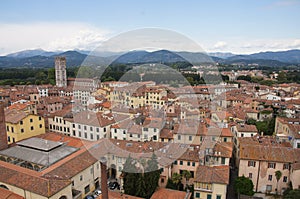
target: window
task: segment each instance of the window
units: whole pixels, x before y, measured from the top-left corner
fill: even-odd
[[[178,135],[178,140],[181,140],[181,135]]]
[[[157,132],[157,130],[158,129],[154,128],[154,132]]]
[[[73,130],[73,136],[76,136],[75,130]]]
[[[96,132],[100,133],[99,132],[99,128],[96,128]]]
[[[131,135],[130,133],[130,137],[133,137],[132,133]]]
[[[72,181],[72,186],[74,186],[74,181]]]
[[[188,166],[190,166],[190,162],[188,160],[187,165]]]
[[[183,165],[183,161],[180,161],[180,165]]]
[[[81,125],[78,125],[78,129],[81,129]]]
[[[225,159],[226,161],[225,157],[221,157],[221,164],[225,165],[223,164],[225,164]]]
[[[283,182],[287,182],[287,176],[284,176],[283,178]]]
[[[284,163],[283,166],[283,170],[288,169],[289,169],[289,163]]]
[[[148,128],[143,128],[144,131],[148,131]]]
[[[85,190],[85,194],[89,193],[90,191],[90,186],[88,185],[83,189]]]
[[[35,127],[31,126],[31,130],[34,130],[34,128]]]
[[[122,158],[118,158],[118,163],[122,163]]]
[[[24,133],[24,129],[21,129],[21,133]]]
[[[84,136],[87,140],[87,133],[85,131]]]
[[[196,198],[200,198],[200,193],[198,192],[196,192],[195,196]]]
[[[81,174],[80,176],[80,181],[82,181],[83,180],[83,176]]]
[[[7,137],[8,142],[10,142],[10,136]]]
[[[94,138],[93,139],[93,134],[91,132],[90,137],[90,139],[93,140]]]
[[[227,138],[225,137],[223,141],[226,142],[227,142]]]
[[[189,136],[189,141],[192,141],[192,136]]]
[[[212,195],[211,194],[207,194],[207,199],[212,199]]]
[[[11,132],[14,133],[14,129],[15,128],[11,127]]]
[[[174,161],[174,165],[177,165],[177,161],[178,160]]]
[[[191,175],[191,178],[194,178],[194,171],[190,171]]]
[[[21,119],[20,124],[21,125],[23,125],[23,121]]]
[[[221,195],[217,195],[216,198],[217,199],[221,199]]]
[[[192,166],[194,167],[195,166],[195,162],[192,162]]]
[[[104,127],[103,132],[106,132],[106,128],[105,129]]]
[[[271,190],[272,192],[272,185],[267,185],[266,187],[266,191],[270,192]]]
[[[98,135],[96,135],[98,141],[100,138],[100,136]]]
[[[161,183],[164,183],[164,178],[161,178]]]
[[[275,169],[276,165],[276,163],[268,163],[268,168],[272,168]]]
[[[80,131],[79,132],[79,137],[83,136],[82,135]]]
[[[42,120],[41,116],[40,118],[39,116],[39,120]]]
[[[42,128],[42,124],[41,125],[40,123],[39,128]]]
[[[87,128],[88,127],[84,126],[84,130],[87,130]]]
[[[32,117],[30,120],[30,123],[34,122],[33,121]]]
[[[268,178],[269,181],[272,181],[272,175],[269,175]]]
[[[248,161],[248,167],[252,166],[255,167],[256,163],[255,161]]]
[[[157,136],[155,134],[153,137],[153,140],[157,140]]]
[[[73,128],[75,128],[75,124],[72,124]]]
[[[90,131],[93,131],[93,127],[90,127]]]
[[[252,179],[252,173],[249,173],[249,178]]]
[[[124,136],[126,133],[126,131],[124,129],[123,132]]]

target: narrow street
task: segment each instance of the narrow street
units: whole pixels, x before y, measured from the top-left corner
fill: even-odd
[[[229,184],[227,188],[227,194],[226,198],[231,199],[237,199],[237,198],[234,191],[234,180],[237,178],[238,174],[238,170],[234,167],[233,166],[230,170],[230,179]]]

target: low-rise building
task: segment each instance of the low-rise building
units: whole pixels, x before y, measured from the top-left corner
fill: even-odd
[[[227,190],[227,186],[229,183],[229,166],[198,166],[194,182],[194,198],[197,199],[224,199],[226,198]]]
[[[23,111],[19,111],[15,109],[9,110],[11,109],[7,109],[5,112],[5,117],[7,136],[8,144],[9,144],[20,141],[21,140],[45,133],[45,125],[44,118],[40,116],[27,113]]]
[[[288,188],[289,184],[291,181],[291,167],[296,163],[300,161],[299,150],[288,147],[278,142],[274,139],[269,137],[251,137],[247,138],[246,137],[242,138],[239,138],[238,161],[238,167],[239,171],[238,175],[247,177],[251,179],[254,185],[254,192],[271,193],[277,193],[275,192],[281,193]],[[276,171],[280,171],[282,175],[281,179],[277,182],[275,174]]]

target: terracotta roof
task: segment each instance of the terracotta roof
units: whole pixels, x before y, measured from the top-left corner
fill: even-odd
[[[190,198],[191,194],[192,193],[188,193],[183,191],[174,190],[165,188],[159,188],[158,190],[154,192],[154,193],[151,197],[151,199],[181,199]],[[186,196],[187,194],[187,198]]]
[[[90,143],[92,143],[91,141],[83,140],[82,140],[78,138],[68,136],[64,136],[64,135],[60,133],[51,132],[47,133],[36,136],[37,137],[47,140],[49,140],[59,142],[57,141],[66,143],[67,146],[69,146],[77,148],[81,148],[85,146]]]
[[[84,111],[74,114],[74,122],[81,124],[82,124],[99,127],[104,127],[112,124],[115,123],[115,118],[110,114],[104,114],[99,112],[97,113],[92,112],[88,111]],[[124,119],[127,118],[126,116]]]
[[[276,140],[272,139],[267,139],[263,140],[263,138],[258,139],[255,137],[244,137],[242,138],[237,138],[239,139],[240,147],[239,155],[240,159],[251,160],[260,160],[265,161],[282,162],[291,163],[300,161],[300,150],[291,148],[292,147],[286,147],[281,144],[276,142]]]
[[[240,124],[236,125],[238,132],[253,132],[257,133],[258,131],[255,125]]]
[[[231,158],[232,156],[233,147],[233,143],[231,142],[217,142],[215,146],[214,147],[214,152],[216,152],[216,155],[214,156],[226,157]]]
[[[229,166],[205,166],[201,165],[197,167],[197,169],[194,182],[213,183],[225,184],[229,184]]]
[[[27,168],[25,173],[24,171],[23,173],[22,168],[10,168],[15,165],[13,165],[0,161],[0,181],[32,192],[42,196],[49,197],[53,195],[61,190],[67,186],[71,184],[71,181],[63,181],[59,180],[47,179],[34,175],[30,174],[33,172],[27,172],[28,170]]]
[[[63,179],[70,179],[87,168],[92,165],[98,161],[89,151],[87,151],[74,157],[65,163],[59,166],[51,171],[46,173],[44,176],[46,178],[52,178],[58,176]]]
[[[16,124],[22,120],[27,117],[28,114],[23,111],[21,111],[14,109],[10,109],[12,110],[7,109],[6,111],[5,109],[5,120],[6,122]]]
[[[233,137],[233,135],[230,129],[228,128],[222,128],[221,133],[221,137]]]
[[[16,194],[13,192],[3,188],[0,188],[0,198],[3,199],[25,199],[25,198],[17,194]]]
[[[199,160],[199,150],[193,149],[195,150],[189,150],[185,151],[185,153],[178,159],[181,160],[191,161],[198,162]]]
[[[172,130],[165,128],[163,128],[160,133],[160,138],[173,139],[173,134]]]

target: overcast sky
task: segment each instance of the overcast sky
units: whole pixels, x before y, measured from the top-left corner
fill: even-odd
[[[2,0],[1,4],[0,21],[0,55],[27,49],[41,48],[49,51],[78,49],[91,50],[97,47],[100,43],[121,33],[141,28],[152,27],[166,29],[181,33],[199,44],[205,52],[215,52],[251,53],[263,51],[274,51],[292,49],[300,49],[300,0],[242,0],[238,1],[226,0],[209,0],[205,1],[197,0],[192,1],[180,0],[111,0],[107,1],[103,0],[74,0],[70,1],[54,0],[49,1],[43,0]]]

